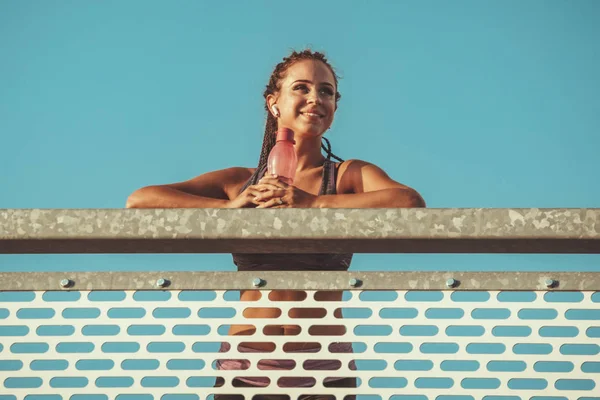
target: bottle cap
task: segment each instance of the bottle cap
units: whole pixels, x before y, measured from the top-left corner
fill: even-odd
[[[294,133],[291,129],[287,128],[280,128],[276,133],[276,141],[290,141],[295,144],[294,137]]]

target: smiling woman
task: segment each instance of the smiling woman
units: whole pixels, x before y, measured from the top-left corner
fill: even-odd
[[[358,208],[425,207],[425,202],[416,191],[390,178],[382,169],[371,163],[355,159],[346,161],[333,154],[328,140],[322,137],[332,124],[339,100],[338,79],[332,67],[322,53],[306,50],[292,53],[276,66],[268,82],[264,95],[267,118],[262,148],[257,168],[235,167],[206,173],[185,182],[144,187],[131,194],[127,201],[127,207],[140,208],[162,208],[166,207],[189,208],[243,208],[247,207],[266,208],[304,207],[309,208]],[[345,271],[350,265],[353,254],[233,254],[233,259],[239,271],[298,270],[314,270]],[[268,156],[275,143],[275,132],[282,128],[292,129],[295,134],[295,146],[298,162],[293,184],[287,184],[276,176],[266,174]],[[261,387],[268,385],[268,379],[259,377],[236,377],[232,383],[236,387]],[[269,299],[273,301],[302,300],[307,294],[302,291],[272,291]],[[243,314],[248,318],[276,318],[280,310],[271,308],[252,308]],[[270,325],[268,335],[295,335],[299,334],[297,325]],[[272,342],[251,342],[242,350],[250,352],[272,351]],[[286,351],[315,352],[314,343],[291,343],[286,343]],[[356,387],[354,378],[328,379],[327,387]],[[342,297],[341,291],[322,292],[318,300],[339,301]],[[256,301],[261,295],[258,290],[241,291],[241,301]],[[296,378],[281,387],[304,387],[310,384],[310,378]],[[240,369],[239,360],[227,360],[216,364],[219,369]],[[232,325],[228,335],[248,335],[248,325]],[[343,335],[346,329],[341,325],[321,327],[329,335]],[[350,343],[334,343],[337,347],[334,352],[353,352]],[[311,369],[331,369],[328,360],[316,360]],[[286,365],[279,365],[283,360],[271,360],[270,369],[283,369]],[[258,396],[254,400],[270,400],[287,398],[287,396]],[[309,313],[302,318],[319,318],[321,310],[316,308],[313,315]],[[215,399],[224,400],[239,399],[239,396],[219,395]],[[221,351],[228,351],[225,345]],[[325,149],[326,157],[320,150]]]

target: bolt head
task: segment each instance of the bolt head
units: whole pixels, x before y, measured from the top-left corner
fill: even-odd
[[[354,287],[358,286],[359,282],[359,280],[355,278],[351,278],[349,281],[349,285],[353,287]]]
[[[69,279],[62,279],[60,282],[60,286],[64,288],[71,286],[71,280]]]
[[[259,278],[254,278],[252,282],[252,285],[255,287],[259,287],[263,285],[263,280]]]
[[[558,282],[553,279],[546,279],[545,283],[546,285],[546,287],[551,288],[556,286],[557,283]]]
[[[158,278],[156,282],[156,286],[161,287],[166,287],[167,285],[167,280],[166,280],[163,278]]]
[[[455,279],[451,278],[449,279],[447,279],[446,284],[447,287],[455,287],[459,284],[458,283]]]

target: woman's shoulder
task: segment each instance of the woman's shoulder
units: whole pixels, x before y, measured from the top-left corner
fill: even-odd
[[[242,167],[230,167],[220,171],[228,178],[224,180],[223,189],[227,194],[230,199],[235,198],[239,194],[240,190],[244,185],[252,176],[256,170],[256,168]]]

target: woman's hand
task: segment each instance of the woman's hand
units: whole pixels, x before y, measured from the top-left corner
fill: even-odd
[[[259,202],[255,200],[256,196],[260,194],[260,190],[255,187],[254,185],[248,187],[242,192],[234,199],[227,202],[225,208],[249,208],[254,207],[260,204]]]
[[[310,208],[314,207],[317,197],[292,185],[289,185],[277,178],[277,176],[268,174],[259,180],[258,184],[249,187],[260,192],[253,200],[260,204],[255,208]]]

